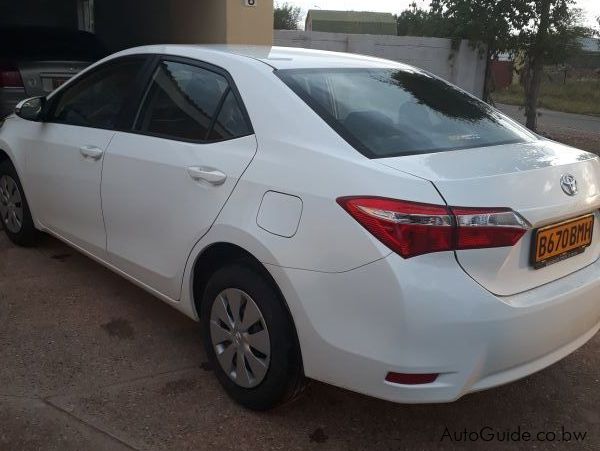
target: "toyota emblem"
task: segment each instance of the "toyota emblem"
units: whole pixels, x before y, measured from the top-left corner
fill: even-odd
[[[570,174],[566,174],[561,177],[561,185],[562,189],[567,195],[571,196],[575,196],[578,192],[578,187],[576,178]]]

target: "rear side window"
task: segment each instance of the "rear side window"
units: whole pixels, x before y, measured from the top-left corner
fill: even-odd
[[[229,89],[219,113],[209,136],[209,140],[223,140],[246,135],[250,133],[250,130],[245,120],[244,116],[232,91]]]
[[[94,70],[61,91],[50,116],[51,121],[74,125],[97,128],[111,129],[115,127],[124,104],[132,88],[143,64],[144,59],[132,58],[125,60],[119,61],[102,66]]]
[[[163,137],[201,142],[228,139],[248,134],[249,128],[225,77],[215,72],[199,67],[177,62],[163,61],[156,70],[142,106],[136,124],[136,130],[144,133]]]
[[[484,103],[426,72],[394,69],[303,69],[299,70],[278,70],[277,75],[346,140],[364,155],[370,158],[378,158],[445,151],[473,147],[478,147],[535,140],[535,136],[521,127],[508,120]]]

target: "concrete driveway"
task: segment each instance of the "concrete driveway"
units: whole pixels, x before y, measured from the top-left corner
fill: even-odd
[[[539,448],[599,449],[600,441],[600,335],[562,362],[519,382],[485,392],[470,395],[453,404],[410,406],[384,402],[314,382],[302,400],[269,413],[251,413],[232,403],[220,389],[205,358],[196,324],[126,281],[49,237],[36,249],[16,248],[0,233],[0,450],[190,449],[241,450],[279,449],[283,450],[442,449],[464,447],[464,443],[442,439],[445,432],[458,434],[487,426],[497,431],[556,433],[554,441],[532,444]],[[563,441],[562,431],[587,433],[583,442]],[[506,449],[506,442],[489,442],[467,442],[474,447]],[[532,442],[513,442],[514,449],[531,449]]]

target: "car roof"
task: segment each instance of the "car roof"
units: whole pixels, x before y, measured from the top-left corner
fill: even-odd
[[[392,68],[408,70],[416,70],[416,68],[394,61],[356,54],[290,47],[243,45],[225,45],[221,44],[207,45],[181,44],[166,44],[138,47],[121,52],[118,55],[133,53],[147,53],[170,54],[200,59],[221,54],[236,56],[242,59],[248,58],[260,61],[273,68],[278,69],[334,68],[348,68],[352,67],[361,68]]]

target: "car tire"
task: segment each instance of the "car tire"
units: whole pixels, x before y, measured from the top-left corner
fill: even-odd
[[[39,233],[35,228],[27,200],[21,183],[17,173],[14,167],[10,161],[4,161],[0,163],[0,222],[4,231],[10,240],[17,245],[27,247],[35,245],[39,237]]]
[[[229,396],[244,407],[254,410],[263,411],[291,401],[300,395],[305,385],[300,353],[293,323],[279,292],[262,272],[251,263],[235,263],[217,270],[209,279],[203,294],[201,308],[201,319],[204,345],[209,359],[219,381]]]

